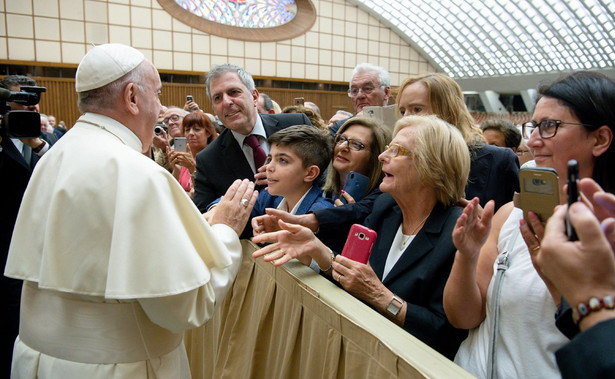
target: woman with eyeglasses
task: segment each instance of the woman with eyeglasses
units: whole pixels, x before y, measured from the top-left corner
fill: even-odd
[[[533,232],[523,219],[523,210],[514,207],[512,202],[504,206],[494,215],[493,201],[487,204],[481,213],[475,198],[466,207],[453,232],[453,239],[458,250],[452,270],[444,292],[444,308],[451,323],[457,327],[471,330],[454,361],[480,378],[491,377],[560,377],[553,353],[567,342],[567,338],[555,326],[553,316],[562,302],[561,296],[548,280],[543,279],[532,263],[530,252],[538,253],[544,230],[542,223],[534,213],[528,213]],[[559,177],[560,204],[566,204],[566,193],[565,189],[568,160],[578,160],[580,178],[591,177],[607,191],[612,192],[615,188],[614,164],[613,131],[615,127],[615,82],[601,74],[593,72],[578,72],[566,76],[549,85],[541,86],[532,121],[523,124],[524,135],[529,136],[528,146],[533,154],[536,166],[555,168]],[[572,320],[569,315],[564,321]]]
[[[255,235],[267,231],[273,231],[272,226],[276,226],[275,222],[264,221],[263,217],[273,219],[281,218],[286,221],[308,227],[320,237],[332,249],[341,251],[351,226],[355,223],[361,223],[370,212],[374,201],[381,193],[378,187],[383,178],[382,167],[377,157],[385,150],[385,145],[391,141],[391,131],[384,125],[372,118],[366,117],[353,117],[345,122],[338,131],[335,137],[335,141],[333,159],[328,169],[322,189],[324,194],[334,200],[335,208],[322,209],[303,215],[292,215],[286,212],[275,210],[267,210],[268,215],[253,219],[252,224]],[[362,199],[358,202],[343,190],[348,174],[353,171],[366,176],[370,179]],[[347,204],[342,204],[341,197],[346,200]]]
[[[454,225],[462,210],[454,205],[463,197],[470,166],[469,150],[461,134],[456,128],[434,116],[411,116],[397,121],[392,142],[378,157],[385,175],[380,187],[383,193],[376,199],[372,211],[363,224],[376,231],[378,235],[367,265],[357,262],[340,255],[336,255],[306,227],[280,221],[281,231],[254,236],[253,242],[273,242],[254,253],[254,257],[265,256],[265,261],[274,261],[278,266],[295,257],[306,264],[312,258],[326,275],[330,276],[345,289],[451,360],[467,332],[452,327],[445,316],[442,301],[442,293],[454,259],[455,251],[451,236]]]

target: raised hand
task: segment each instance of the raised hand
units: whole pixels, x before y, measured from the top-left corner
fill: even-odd
[[[491,223],[494,212],[494,202],[490,201],[486,204],[484,209],[481,211],[478,198],[475,198],[470,201],[457,221],[452,235],[453,241],[459,252],[468,258],[477,258],[481,248],[484,244],[489,234],[491,227]]]

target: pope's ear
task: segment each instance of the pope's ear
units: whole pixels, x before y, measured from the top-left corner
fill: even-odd
[[[139,111],[138,106],[138,97],[137,95],[138,89],[135,83],[128,83],[125,87],[122,93],[122,100],[127,110],[132,114],[138,114]]]

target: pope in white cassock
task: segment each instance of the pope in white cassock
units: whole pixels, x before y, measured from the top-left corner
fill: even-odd
[[[6,276],[24,280],[19,335],[15,343],[12,370],[13,378],[190,378],[190,372],[182,339],[184,330],[200,326],[210,318],[232,284],[241,262],[241,248],[238,237],[246,222],[257,195],[248,181],[234,183],[222,200],[209,225],[172,175],[141,153],[148,150],[153,137],[153,130],[161,106],[158,97],[162,86],[157,70],[139,51],[125,45],[107,44],[92,48],[80,63],[75,77],[81,116],[74,126],[38,163],[25,194],[15,228],[5,271]]]

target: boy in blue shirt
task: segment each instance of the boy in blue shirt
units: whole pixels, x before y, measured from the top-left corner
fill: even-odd
[[[270,152],[266,162],[267,188],[260,193],[252,212],[252,217],[260,216],[265,214],[265,208],[275,208],[299,215],[318,209],[334,207],[331,200],[323,197],[319,185],[319,179],[330,163],[332,158],[332,141],[329,135],[313,126],[303,125],[299,125],[286,128],[277,132],[269,137]],[[253,221],[258,222],[258,218]]]

